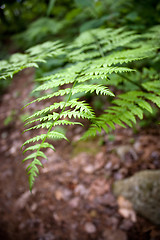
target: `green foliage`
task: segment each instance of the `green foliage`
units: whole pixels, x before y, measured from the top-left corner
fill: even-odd
[[[37,63],[44,62],[45,62],[45,58],[53,56],[58,56],[62,54],[64,54],[63,46],[59,41],[51,42],[49,42],[49,41],[31,48],[26,51],[26,54],[16,53],[12,55],[11,56],[8,61],[6,60],[4,60],[0,61],[0,79],[6,79],[9,77],[13,78],[13,75],[26,68],[31,67],[38,67]]]
[[[33,43],[36,44],[40,43],[47,40],[52,36],[58,33],[65,25],[66,24],[62,21],[60,21],[60,22],[50,18],[44,17],[38,19],[29,25],[28,29],[26,31],[16,35],[14,38],[19,46],[21,46],[21,48],[24,48],[25,45],[25,49],[33,45]]]
[[[83,138],[94,136],[103,129],[108,133],[111,129],[115,129],[116,125],[124,127],[131,127],[137,122],[137,118],[142,119],[145,111],[151,112],[155,103],[159,109],[160,105],[160,83],[159,76],[155,76],[152,70],[143,68],[143,62],[149,57],[154,60],[159,45],[156,40],[157,38],[156,32],[149,33],[142,35],[137,34],[132,31],[128,31],[124,28],[115,29],[100,29],[102,28],[85,31],[70,44],[65,46],[58,42],[50,42],[30,48],[25,54],[19,55],[14,55],[15,61],[10,60],[1,63],[1,67],[2,71],[1,78],[6,78],[26,67],[33,66],[47,57],[56,57],[63,54],[67,64],[54,74],[43,77],[38,80],[43,83],[35,89],[33,92],[42,91],[41,96],[26,105],[25,107],[35,102],[39,102],[48,99],[54,98],[55,102],[47,107],[36,112],[27,118],[25,126],[30,126],[23,132],[43,128],[46,132],[31,138],[24,143],[21,147],[32,144],[24,150],[24,153],[29,151],[33,152],[25,158],[24,161],[30,161],[27,171],[29,176],[29,180],[30,190],[32,190],[33,185],[39,171],[37,165],[42,166],[41,158],[47,158],[41,150],[45,148],[55,149],[47,140],[56,139],[67,139],[64,133],[56,130],[56,126],[77,124],[81,124],[80,119],[86,119],[92,123],[89,128],[82,137]],[[112,99],[111,105],[98,117],[93,108],[84,100],[77,98],[77,94],[81,94],[85,95],[86,93],[95,94],[100,96],[104,95],[106,100]],[[116,88],[127,89],[128,83],[135,88],[130,87],[127,91],[116,96],[113,92]],[[139,70],[136,74],[135,69],[131,68],[131,62],[139,62]],[[61,102],[57,97],[61,96]],[[145,75],[152,75],[146,78]],[[143,74],[141,74],[141,69],[143,69]],[[48,90],[53,91],[48,94]]]

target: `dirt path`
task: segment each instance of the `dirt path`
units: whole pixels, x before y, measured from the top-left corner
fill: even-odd
[[[32,195],[28,190],[28,181],[25,172],[25,166],[21,163],[23,156],[20,148],[25,139],[30,136],[31,132],[22,136],[24,115],[28,114],[33,111],[36,105],[31,106],[22,112],[21,109],[25,103],[29,101],[29,93],[33,86],[33,70],[25,70],[14,79],[7,93],[2,96],[0,112],[0,161],[1,165],[0,186],[0,239],[35,240],[125,240],[134,240],[138,239],[147,240],[152,239],[156,240],[160,239],[160,232],[157,227],[138,216],[136,222],[130,219],[121,216],[118,211],[118,204],[111,191],[111,185],[113,181],[129,176],[138,171],[144,169],[156,169],[160,167],[160,145],[159,138],[160,130],[155,126],[151,128],[140,130],[136,133],[129,129],[125,129],[117,128],[114,135],[100,137],[81,144],[78,140],[83,130],[81,127],[73,128],[67,133],[69,138],[73,140],[71,143],[61,142],[55,142],[56,152],[47,149],[48,162],[44,162],[45,169],[41,169],[40,177],[37,179]]]

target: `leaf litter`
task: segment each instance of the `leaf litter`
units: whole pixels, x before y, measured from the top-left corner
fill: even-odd
[[[28,181],[25,172],[25,167],[21,164],[22,154],[20,147],[25,138],[30,137],[30,133],[21,134],[23,131],[23,124],[19,116],[22,115],[21,109],[24,104],[24,99],[29,98],[29,93],[33,86],[33,69],[26,70],[16,76],[7,92],[1,97],[0,120],[0,157],[1,165],[0,186],[0,212],[1,216],[0,223],[0,239],[13,240],[79,240],[138,240],[160,239],[160,231],[158,227],[135,213],[131,204],[121,196],[117,199],[113,196],[112,189],[112,183],[116,180],[126,178],[143,169],[156,169],[160,168],[160,147],[159,136],[160,130],[156,126],[141,130],[135,134],[131,129],[124,129],[117,127],[114,133],[114,139],[112,142],[105,134],[102,146],[97,141],[93,146],[97,151],[90,151],[87,144],[88,151],[86,151],[79,146],[78,152],[75,153],[74,144],[63,141],[55,142],[56,152],[47,150],[48,160],[44,162],[45,168],[40,170],[40,175],[36,182],[34,190],[31,195],[28,191]],[[82,132],[82,128],[69,127],[69,140],[73,139],[78,140]],[[13,109],[16,113],[16,116],[8,126],[4,126],[4,120]],[[40,102],[23,110],[23,114],[32,114],[36,107],[41,107]],[[18,91],[19,93],[17,97],[13,93]],[[28,100],[32,100],[31,96]]]

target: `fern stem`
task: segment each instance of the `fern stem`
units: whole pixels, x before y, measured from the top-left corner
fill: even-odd
[[[126,80],[134,85],[135,85],[141,89],[142,91],[147,92],[145,88],[140,84],[133,81],[127,77],[119,73],[116,74],[125,79],[126,79]]]
[[[105,57],[105,55],[101,46],[97,38],[93,33],[92,35],[94,38],[96,42],[98,49],[100,53],[101,57]]]

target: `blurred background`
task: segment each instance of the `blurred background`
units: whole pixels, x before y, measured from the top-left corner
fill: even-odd
[[[156,224],[150,220],[136,214],[132,206],[121,197],[117,203],[112,191],[112,182],[131,176],[141,170],[148,169],[157,170],[160,166],[160,154],[159,131],[158,123],[160,118],[159,109],[155,107],[152,116],[146,113],[146,117],[131,129],[123,129],[119,127],[113,132],[81,143],[77,141],[84,130],[81,126],[76,128],[71,128],[68,134],[73,143],[66,143],[62,142],[54,143],[57,150],[55,153],[47,151],[48,160],[37,181],[32,194],[28,191],[28,182],[24,167],[21,163],[23,157],[20,148],[24,140],[23,132],[24,119],[32,113],[37,108],[36,104],[25,110],[21,111],[22,107],[36,96],[30,92],[38,83],[34,79],[53,73],[58,69],[64,67],[64,58],[56,59],[49,58],[46,63],[41,63],[39,69],[27,69],[16,75],[13,80],[9,79],[0,81],[0,160],[1,165],[0,186],[0,239],[39,240],[94,240],[150,240],[160,240],[160,231]],[[82,32],[95,28],[112,28],[116,29],[121,27],[141,33],[146,33],[152,27],[160,25],[160,2],[156,0],[130,0],[126,1],[122,0],[30,0],[0,0],[0,60],[8,60],[13,53],[24,53],[28,48],[49,40],[60,40],[65,43],[69,43]],[[147,60],[142,67],[143,78],[151,77],[154,79],[159,77],[159,58],[158,61]],[[89,99],[99,113],[104,108],[105,98]],[[138,72],[134,81],[138,81],[142,74]],[[117,91],[123,91],[125,86],[120,86]],[[134,67],[138,69],[139,65],[135,63]]]

